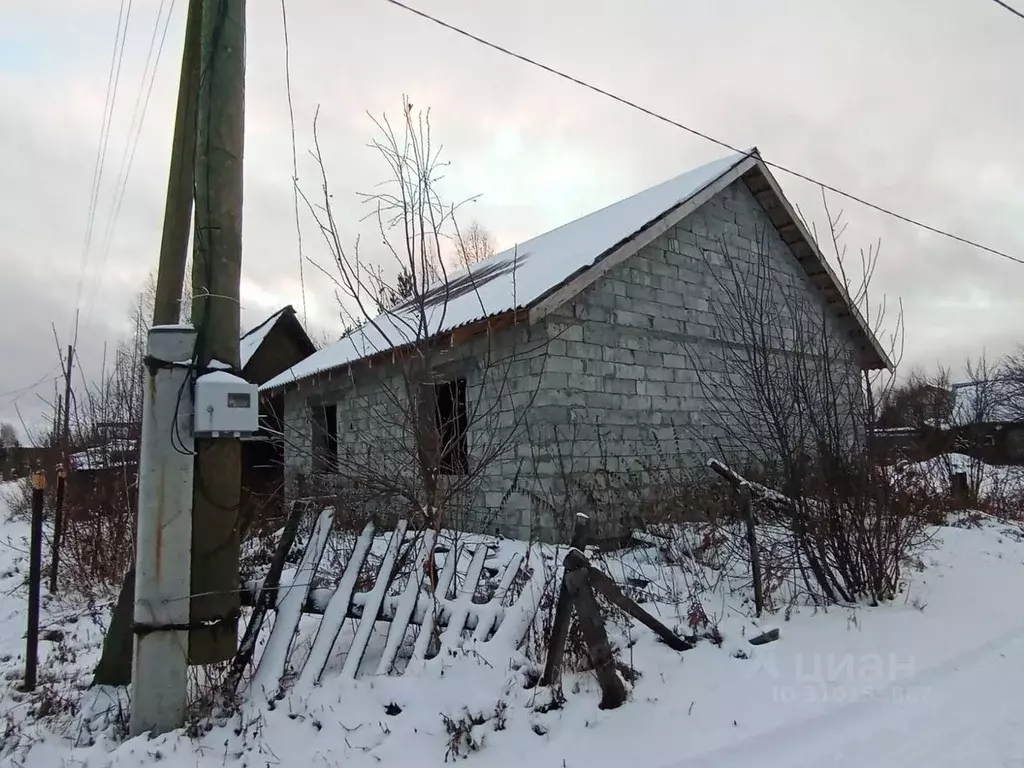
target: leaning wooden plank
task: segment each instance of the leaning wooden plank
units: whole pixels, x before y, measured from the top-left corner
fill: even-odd
[[[441,648],[453,648],[461,645],[462,633],[465,627],[466,619],[471,607],[488,551],[486,546],[478,546],[470,563],[465,580],[462,586],[461,594],[452,607],[447,626],[441,638]]]
[[[417,557],[408,581],[396,608],[383,654],[377,667],[376,674],[385,675],[390,672],[413,615],[419,596],[424,573],[424,567],[428,557],[433,557],[436,532],[428,529],[423,536],[422,547]]]
[[[354,679],[357,673],[376,621],[377,615],[390,583],[391,574],[404,539],[408,521],[400,520],[392,536],[378,572],[374,586],[367,596],[364,612],[341,672],[342,678]]]
[[[522,561],[522,554],[515,553],[506,566],[501,579],[487,607],[487,611],[480,610],[474,635],[475,642],[484,642],[494,627],[506,595],[519,571],[519,567]],[[467,617],[466,626],[469,630],[470,617]]]
[[[303,687],[319,683],[328,660],[348,613],[350,601],[364,561],[373,541],[374,527],[373,522],[367,523],[355,544],[352,555],[345,568],[342,578],[328,603],[314,642],[299,679],[299,686]]]
[[[262,692],[266,695],[274,696],[279,687],[307,593],[324,551],[334,518],[334,508],[327,508],[320,515],[294,577],[280,601],[275,622],[250,687],[253,692]]]
[[[608,601],[642,623],[657,634],[668,646],[678,651],[691,650],[695,646],[686,639],[679,637],[667,627],[625,595],[610,577],[590,565],[584,555],[574,550],[565,557],[566,568],[589,568],[589,580],[592,587],[603,594]]]
[[[276,606],[277,590],[285,561],[294,541],[301,520],[308,508],[308,503],[303,501],[294,501],[292,505],[291,511],[271,560],[270,566],[257,595],[253,612],[232,663],[225,685],[229,694],[234,694],[240,681],[245,669],[251,661],[254,654],[256,642],[266,615],[272,606]]]
[[[454,578],[459,557],[459,549],[454,547],[448,553],[434,592],[432,600],[427,604],[420,631],[414,646],[412,661],[423,661],[426,657],[442,605],[446,604],[446,596]]]

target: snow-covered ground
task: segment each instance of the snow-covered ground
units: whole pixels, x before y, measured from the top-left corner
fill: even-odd
[[[524,686],[531,666],[523,659],[493,665],[471,651],[439,657],[396,677],[364,674],[351,683],[337,679],[344,658],[332,659],[322,685],[294,690],[271,705],[253,701],[228,721],[185,733],[118,742],[115,731],[94,716],[99,705],[119,698],[109,692],[82,694],[98,652],[106,609],[92,611],[60,601],[46,601],[43,625],[62,632],[42,643],[41,696],[17,694],[23,656],[27,525],[8,521],[0,529],[0,674],[0,766],[143,766],[157,761],[168,766],[439,766],[454,758],[453,744],[469,763],[491,766],[634,766],[638,768],[685,768],[691,766],[942,766],[1024,765],[1024,707],[1018,693],[1024,686],[1024,619],[1013,598],[1024,586],[1024,535],[1015,527],[987,520],[981,527],[939,529],[920,563],[908,568],[908,587],[895,603],[873,608],[784,609],[755,622],[741,584],[708,578],[701,599],[703,610],[722,632],[721,646],[706,640],[682,655],[657,642],[645,628],[621,626],[611,631],[624,661],[638,672],[629,700],[620,710],[599,711],[597,684],[591,673],[568,673],[564,682],[565,702],[558,707],[547,690]],[[606,562],[606,567],[650,580],[648,608],[672,628],[687,626],[690,606],[671,607],[667,593],[693,589],[692,576],[659,562],[653,550],[638,549]],[[755,647],[747,639],[769,627],[781,630],[779,641]],[[301,636],[307,643],[319,618],[305,617]],[[463,738],[448,735],[467,723]],[[31,716],[43,704],[52,714]]]

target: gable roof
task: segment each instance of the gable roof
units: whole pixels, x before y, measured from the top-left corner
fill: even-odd
[[[243,334],[239,341],[239,350],[240,366],[243,371],[262,346],[272,331],[283,321],[292,321],[296,328],[300,330],[310,349],[315,349],[315,345],[309,338],[297,317],[296,312],[292,305],[286,305]]]
[[[564,304],[612,268],[647,245],[735,181],[743,178],[813,281],[840,315],[853,316],[866,368],[889,368],[890,362],[788,202],[754,148],[745,153],[732,153],[520,244],[469,267],[450,274],[427,291],[425,313],[429,337],[445,333],[479,321],[527,309],[532,323]],[[422,339],[419,309],[398,307],[371,320],[267,382],[261,389],[277,389]]]

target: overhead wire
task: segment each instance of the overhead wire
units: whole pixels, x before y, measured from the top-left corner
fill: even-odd
[[[1024,12],[1021,11],[1011,6],[1007,3],[1002,0],[991,0],[1008,11],[1022,19],[1024,19]]]
[[[0,394],[0,400],[5,400],[13,398],[15,401],[32,391],[43,384],[60,379],[63,376],[55,376],[54,373],[60,365],[56,365],[45,374],[37,380],[29,384],[1,393]]]
[[[686,132],[734,152],[742,154],[747,152],[721,139],[692,127],[608,90],[468,31],[399,0],[382,0],[392,5],[493,50],[518,60]],[[761,157],[761,161],[767,166],[813,184],[823,189],[873,210],[929,232],[1024,266],[1024,259],[893,210],[855,194],[782,164]]]
[[[285,78],[290,125],[292,163],[293,175],[292,179],[293,191],[293,201],[298,253],[300,285],[301,292],[304,326],[308,322],[305,284],[304,275],[304,262],[302,236],[299,209],[299,196],[295,122],[290,73],[290,49],[287,16],[285,0],[281,0],[282,21],[284,41],[285,65]]]
[[[111,248],[147,112],[175,5],[175,0],[171,0],[165,17],[162,13],[167,0],[161,0],[154,23],[144,68],[139,84],[127,138],[114,188],[110,210],[100,251],[100,261],[90,290],[91,296],[86,314],[87,321],[103,281],[104,270]],[[161,34],[161,20],[163,25]]]
[[[106,156],[120,75],[124,46],[131,12],[132,0],[127,0],[127,14],[126,11],[126,0],[121,0],[112,53],[99,140],[90,193],[86,230],[81,259],[76,292],[73,338],[77,341],[81,305],[88,265],[88,261]]]

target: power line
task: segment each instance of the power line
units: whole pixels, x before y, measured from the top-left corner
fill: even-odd
[[[58,366],[55,366],[40,378],[32,383],[6,392],[0,393],[0,400],[5,400],[11,398],[15,401],[27,394],[41,385],[48,382],[57,380],[63,376],[53,376]]]
[[[572,83],[710,142],[737,153],[744,154],[745,150],[740,149],[724,141],[593,84],[479,36],[398,0],[383,0],[390,4],[489,48]],[[892,210],[781,164],[762,158],[761,159],[767,166],[813,184],[842,197],[921,229],[1017,263],[1024,265],[1024,259],[923,222]]]
[[[992,0],[997,4],[1022,19],[1024,19],[1024,13],[1011,6],[1002,0]]]
[[[146,59],[133,110],[128,137],[126,141],[117,178],[115,182],[110,212],[102,241],[99,267],[94,278],[86,318],[87,322],[103,280],[104,270],[113,242],[115,232],[148,108],[174,8],[175,0],[171,0],[166,17],[162,16],[166,0],[161,0],[154,23]],[[162,35],[159,28],[163,17]],[[159,33],[160,38],[158,47],[156,41]],[[157,53],[154,59],[154,46]]]
[[[123,54],[122,34],[126,37],[127,29],[131,11],[131,0],[128,0],[127,16],[125,12],[125,0],[121,0],[118,19],[111,57],[100,135],[94,167],[87,218],[87,224],[76,291],[76,309],[74,325],[74,336],[77,341],[81,301],[84,287],[90,248],[105,160],[120,73],[121,59],[119,51]]]
[[[302,238],[299,209],[298,177],[295,124],[290,74],[290,50],[285,0],[281,0],[281,6],[284,40],[285,62],[285,76],[290,125],[293,174],[293,199],[298,251],[300,284],[302,298],[303,316],[303,324],[308,323],[304,272]]]

